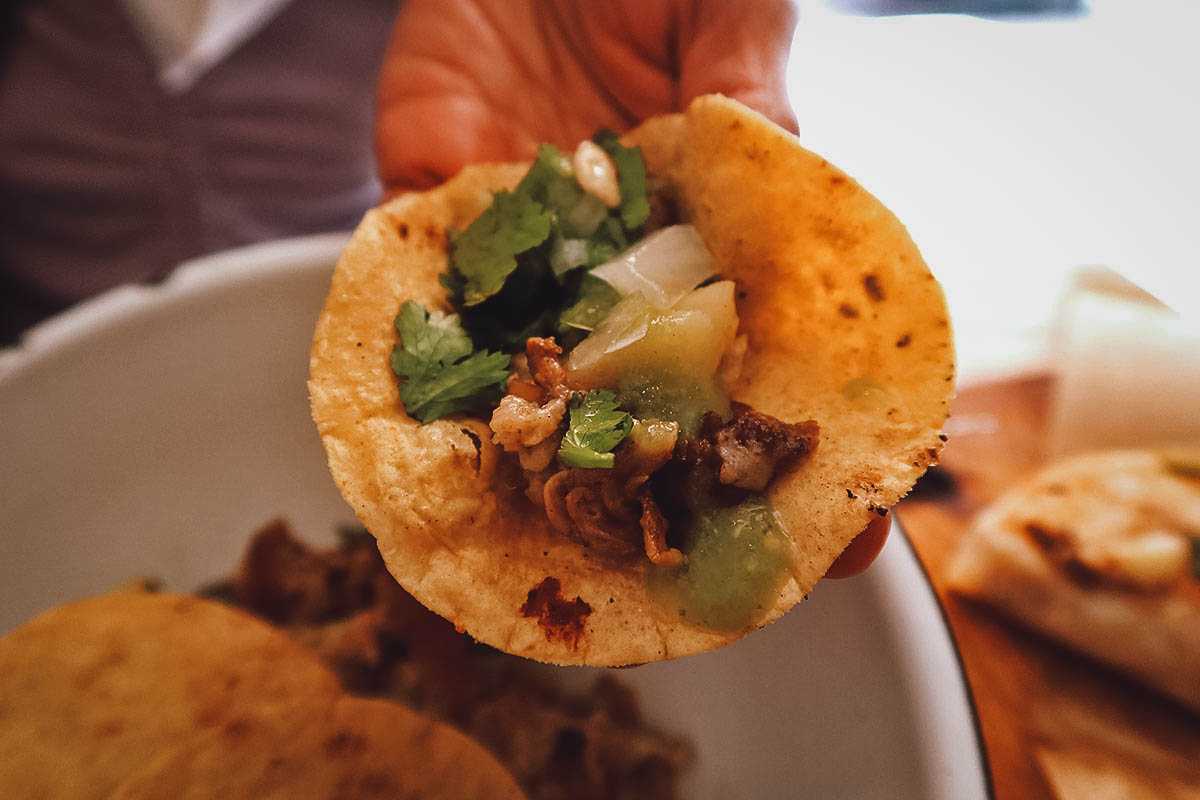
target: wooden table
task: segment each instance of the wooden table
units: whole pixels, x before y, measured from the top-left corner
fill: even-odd
[[[964,389],[954,404],[951,436],[938,467],[896,509],[897,516],[929,572],[959,647],[980,719],[997,800],[1043,800],[1049,798],[1200,798],[1200,718],[1113,672],[946,592],[944,579],[949,558],[974,514],[1005,488],[1046,461],[1044,428],[1053,382],[1045,375],[1034,376]]]

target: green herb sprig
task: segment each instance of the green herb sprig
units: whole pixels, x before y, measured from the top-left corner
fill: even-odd
[[[407,413],[425,424],[455,411],[467,411],[501,398],[508,386],[510,355],[476,350],[456,315],[435,311],[431,313],[418,303],[406,300],[394,322],[402,342],[394,348],[390,359],[391,367],[400,380],[399,391]]]
[[[586,468],[612,468],[616,457],[612,451],[632,431],[633,421],[631,414],[618,410],[615,394],[608,390],[589,390],[583,397],[572,402],[569,411],[569,426],[560,446],[558,455],[568,466]]]

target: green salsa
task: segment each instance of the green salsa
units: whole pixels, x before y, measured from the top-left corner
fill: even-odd
[[[680,567],[651,569],[651,590],[661,603],[677,607],[681,617],[717,630],[737,630],[754,623],[789,572],[788,541],[780,529],[772,506],[764,496],[754,495],[734,506],[715,507],[705,502],[700,492],[692,492],[693,517],[686,534],[685,561]]]
[[[681,375],[649,375],[635,373],[621,378],[618,393],[622,406],[629,409],[636,418],[678,422],[681,437],[696,434],[700,418],[708,411],[715,411],[727,420],[730,415],[730,401],[727,393],[719,387],[714,376],[703,378]]]
[[[886,389],[876,381],[867,377],[860,377],[848,381],[842,388],[842,395],[855,406],[868,411],[881,411],[887,408],[890,397]]]

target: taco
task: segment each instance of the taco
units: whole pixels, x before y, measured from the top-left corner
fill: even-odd
[[[533,165],[474,165],[434,191],[404,195],[367,214],[341,256],[314,336],[308,390],[335,483],[378,544],[391,572],[417,599],[479,640],[517,655],[560,664],[620,665],[672,658],[718,648],[775,619],[804,597],[854,536],[901,498],[938,455],[953,388],[953,350],[943,294],[901,223],[859,185],[762,116],[723,96],[704,96],[681,114],[653,118],[619,140],[604,134],[569,157],[544,145]]]

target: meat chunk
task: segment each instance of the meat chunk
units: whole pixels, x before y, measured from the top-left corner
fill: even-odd
[[[705,466],[713,469],[718,482],[726,486],[749,491],[763,491],[783,471],[794,466],[814,452],[819,441],[819,424],[812,420],[789,423],[756,411],[745,404],[733,403],[733,418],[726,424],[712,411],[704,415],[697,436],[678,442],[674,458],[693,466]]]
[[[493,441],[509,452],[515,452],[520,447],[532,447],[539,444],[559,432],[566,409],[566,402],[560,398],[553,399],[542,405],[509,393],[502,398],[491,419],[490,426],[494,434]]]
[[[646,554],[650,561],[658,566],[676,566],[683,562],[683,556],[680,550],[668,546],[666,538],[668,523],[647,488],[641,494],[640,498],[643,511],[640,520],[643,533],[643,543]]]
[[[544,390],[548,397],[565,399],[569,398],[571,391],[566,382],[566,371],[560,359],[562,350],[553,338],[542,338],[532,337],[526,340],[526,354],[531,375],[535,383]]]
[[[715,443],[720,465],[717,479],[722,483],[754,491],[763,491],[779,472],[793,466],[815,450],[819,439],[819,426],[813,419],[789,424],[740,404],[734,410],[734,418],[717,433]]]
[[[530,384],[518,379],[511,380],[509,394],[502,398],[490,421],[494,442],[502,446],[505,451],[517,453],[523,468],[531,472],[539,472],[549,466],[557,449],[570,392],[565,382],[565,371],[559,359],[562,351],[552,338],[531,338],[527,340],[526,358],[534,384]]]

